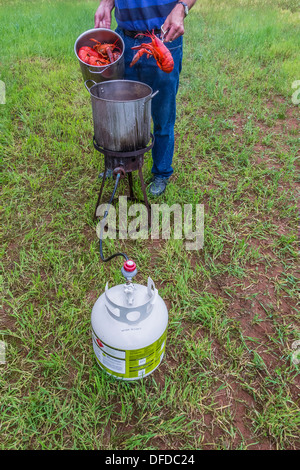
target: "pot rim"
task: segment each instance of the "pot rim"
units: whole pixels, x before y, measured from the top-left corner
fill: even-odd
[[[124,42],[122,38],[119,34],[112,30],[107,28],[93,28],[82,33],[76,40],[74,46],[74,51],[76,56],[80,63],[81,63],[88,68],[94,71],[98,71],[105,68],[108,68],[113,65],[120,61],[124,54],[125,46]],[[77,45],[80,39],[81,39],[86,35],[93,32],[97,32],[98,31],[107,31],[113,34],[119,38],[122,44],[122,51],[120,56],[117,60],[110,64],[99,66],[93,66],[88,64],[80,59],[77,52]]]
[[[103,82],[97,83],[96,83],[89,88],[90,95],[95,99],[101,101],[103,101],[115,103],[124,103],[135,102],[139,101],[144,100],[153,94],[153,89],[148,85],[144,83],[139,81],[129,80],[120,79],[118,80],[111,80]],[[117,82],[128,83],[137,83],[149,89],[149,94],[143,97],[134,99],[122,100],[115,100],[117,99],[112,100],[105,98],[101,98],[91,93],[91,91],[94,87],[101,86],[106,86],[106,84],[108,84],[112,83],[116,84]]]

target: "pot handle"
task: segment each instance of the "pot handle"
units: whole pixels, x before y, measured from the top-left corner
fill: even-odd
[[[154,98],[154,96],[156,96],[159,92],[159,90],[156,91],[147,97],[146,98],[144,102],[145,103],[147,103],[149,100]]]
[[[109,67],[110,65],[106,67],[102,70],[100,71],[94,71],[90,69],[88,69],[91,74],[95,74],[96,75],[100,74],[100,75],[106,71]]]
[[[84,84],[87,90],[90,92],[90,87],[88,87],[87,83],[90,82],[92,82],[94,86],[96,83],[94,80],[89,79],[85,81]]]

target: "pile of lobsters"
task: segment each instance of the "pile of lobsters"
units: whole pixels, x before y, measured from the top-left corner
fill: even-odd
[[[81,60],[87,64],[94,66],[104,66],[112,63],[116,61],[121,55],[121,49],[115,44],[102,43],[92,38],[89,39],[95,43],[94,47],[85,46],[81,47],[78,51],[78,56]]]

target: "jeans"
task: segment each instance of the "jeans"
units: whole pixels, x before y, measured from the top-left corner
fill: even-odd
[[[123,34],[123,29],[117,28],[116,32],[123,38],[125,45],[124,57],[125,63],[125,79],[143,82],[152,88],[153,92],[159,89],[159,93],[152,99],[151,110],[153,122],[154,144],[152,150],[152,157],[153,161],[152,172],[155,176],[163,177],[163,178],[171,176],[173,172],[172,164],[174,149],[174,128],[176,117],[176,96],[179,84],[179,76],[182,65],[182,36],[169,43],[165,43],[166,47],[171,51],[174,62],[174,68],[172,72],[168,74],[160,69],[152,56],[147,59],[147,54],[143,55],[133,67],[129,65],[137,51],[130,48],[149,41],[149,38],[145,37],[132,38]]]

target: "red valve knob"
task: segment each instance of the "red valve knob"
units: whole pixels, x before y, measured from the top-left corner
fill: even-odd
[[[127,260],[126,262],[125,260],[124,267],[123,265],[125,271],[129,272],[133,272],[136,268],[136,263],[135,263],[131,260]]]

